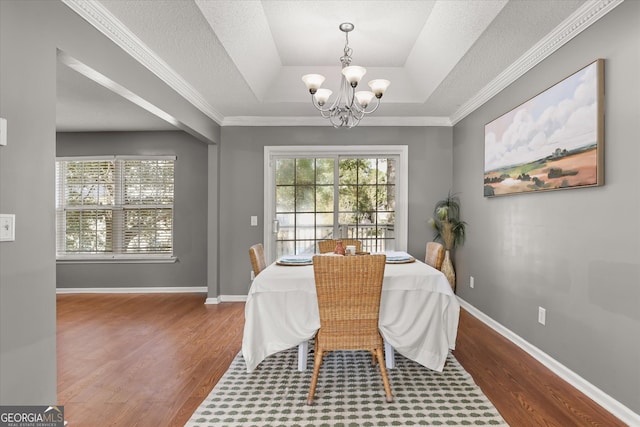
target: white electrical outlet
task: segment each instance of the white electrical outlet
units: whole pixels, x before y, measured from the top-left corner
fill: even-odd
[[[250,273],[250,280],[253,281],[255,277],[255,274],[253,270],[251,270]]]
[[[543,325],[545,325],[546,321],[546,309],[542,308],[544,307],[539,307],[538,314],[538,322]]]
[[[253,226],[257,226],[258,224],[258,217],[256,216],[251,216],[250,219],[250,225]]]
[[[472,276],[470,276],[470,279],[469,284],[470,288],[474,288],[475,284],[474,283],[474,277]]]

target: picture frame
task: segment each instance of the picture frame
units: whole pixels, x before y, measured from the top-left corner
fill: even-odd
[[[591,187],[604,185],[604,59],[597,59],[554,85],[485,125],[484,170],[484,197],[491,197],[514,194]]]

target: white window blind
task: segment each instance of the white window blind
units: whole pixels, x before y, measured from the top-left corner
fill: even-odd
[[[74,158],[57,158],[56,163],[56,214],[57,258],[131,258],[173,256],[173,218],[175,157],[123,157],[112,157]]]

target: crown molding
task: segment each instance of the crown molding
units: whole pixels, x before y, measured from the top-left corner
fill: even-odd
[[[188,84],[100,3],[83,0],[60,0],[162,80],[183,97],[221,126],[325,126],[327,121],[319,117],[261,117],[241,116],[225,117],[211,106],[195,89]],[[477,109],[546,58],[624,1],[625,0],[589,0],[550,33],[494,79],[449,117],[369,117],[358,126],[453,126]]]
[[[244,116],[232,116],[225,118],[221,126],[327,126],[329,122],[320,116],[300,117],[296,116],[286,117]],[[416,116],[408,117],[377,116],[373,117],[365,117],[357,127],[404,126],[409,127],[414,126],[418,127],[431,126],[437,126],[450,127],[452,124],[448,117],[438,117]]]
[[[99,2],[82,0],[60,0],[99,31],[111,40],[128,54],[139,62],[202,112],[218,124],[222,123],[224,116],[209,104],[198,91],[191,86],[176,72],[147,46],[120,21]]]
[[[450,117],[450,122],[454,125],[477,109],[546,58],[623,2],[625,0],[589,0],[545,37],[542,39],[515,62],[508,67],[460,108]]]

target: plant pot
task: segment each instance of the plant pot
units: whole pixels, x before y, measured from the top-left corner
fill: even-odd
[[[444,259],[442,265],[441,270],[446,277],[454,293],[456,289],[456,283],[455,270],[450,257],[450,251],[446,249]]]

